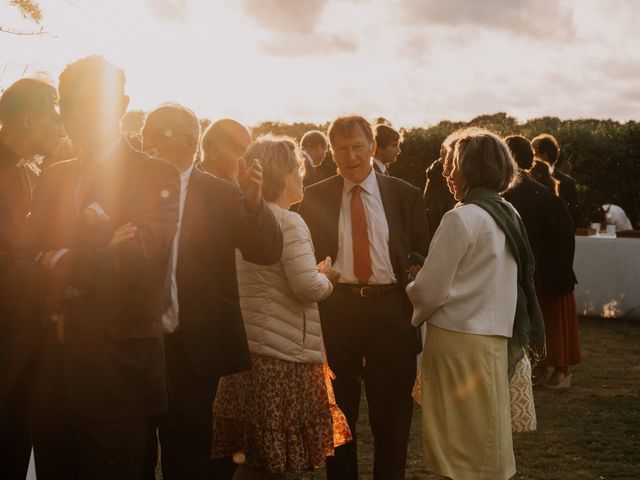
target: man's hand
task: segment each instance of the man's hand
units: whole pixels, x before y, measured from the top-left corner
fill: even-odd
[[[258,212],[262,201],[262,184],[263,182],[262,167],[258,159],[254,159],[251,163],[248,169],[247,168],[244,161],[239,161],[239,184],[241,189],[245,196],[248,209],[253,213]]]
[[[416,279],[418,272],[422,269],[421,265],[416,264],[411,266],[406,271],[408,274],[409,281],[413,281]]]
[[[110,247],[123,243],[135,237],[136,232],[138,227],[131,224],[131,222],[126,222],[128,223],[124,224],[117,229],[108,245]]]

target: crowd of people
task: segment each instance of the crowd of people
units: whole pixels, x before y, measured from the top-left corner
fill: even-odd
[[[0,97],[0,462],[3,479],[24,479],[32,448],[38,479],[154,479],[159,460],[163,479],[279,479],[325,467],[328,479],[358,479],[357,426],[364,387],[373,439],[373,476],[381,480],[404,479],[415,391],[421,400],[424,458],[428,470],[451,479],[509,479],[515,474],[512,403],[515,378],[524,378],[524,387],[567,388],[571,381],[570,366],[581,362],[573,274],[574,222],[580,221],[574,181],[555,166],[559,145],[551,135],[502,137],[478,127],[458,130],[443,141],[439,159],[428,168],[425,193],[388,172],[400,152],[403,134],[387,124],[372,125],[360,115],[338,116],[325,132],[309,131],[300,140],[268,134],[255,139],[241,123],[227,118],[212,123],[203,133],[194,111],[177,103],[164,103],[148,114],[141,131],[141,150],[133,148],[120,133],[120,120],[128,107],[124,71],[93,55],[69,64],[60,76],[58,89],[37,79],[19,79]],[[78,157],[39,167],[31,158],[53,155],[63,134],[72,141]],[[322,180],[318,171],[330,148],[338,174]]]

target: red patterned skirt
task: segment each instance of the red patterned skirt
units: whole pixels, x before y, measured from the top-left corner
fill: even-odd
[[[309,364],[285,361],[272,357],[252,354],[253,368],[249,371],[225,377],[220,380],[213,407],[213,435],[212,456],[216,458],[233,456],[234,460],[241,462],[250,467],[259,467],[270,473],[300,475],[324,466],[326,456],[333,456],[334,448],[351,440],[351,434],[344,416],[335,403],[332,390],[329,370],[321,364]]]
[[[581,351],[579,335],[579,327],[576,309],[575,296],[573,292],[562,294],[553,294],[545,291],[541,288],[536,288],[537,294],[544,319],[546,340],[547,356],[539,362],[538,366],[566,367],[581,363]]]

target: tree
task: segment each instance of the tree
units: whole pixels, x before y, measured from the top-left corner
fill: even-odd
[[[0,25],[0,32],[2,32],[17,35],[36,35],[45,33],[42,24],[42,13],[38,1],[32,0],[8,0],[9,5],[17,8],[20,12],[25,20],[28,20],[34,23],[40,27],[38,30],[30,31],[22,31]]]

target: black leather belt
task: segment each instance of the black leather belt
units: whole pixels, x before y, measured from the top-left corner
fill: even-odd
[[[345,291],[364,298],[371,298],[384,296],[400,291],[400,287],[396,284],[372,285],[351,284],[339,283],[334,286],[338,289]]]

